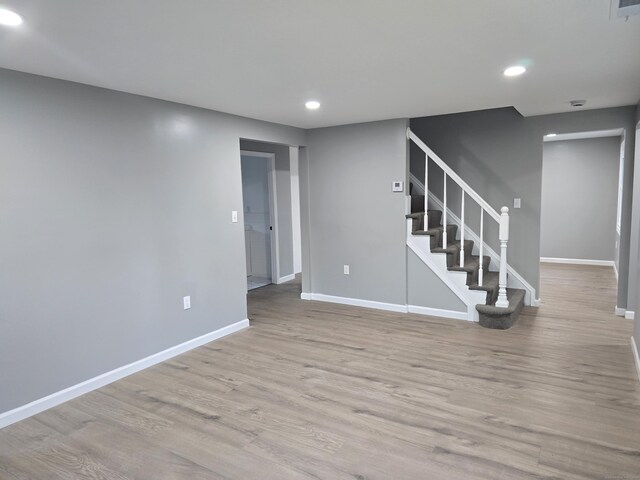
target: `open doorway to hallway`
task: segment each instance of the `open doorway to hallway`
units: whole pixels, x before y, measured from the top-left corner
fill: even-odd
[[[240,141],[243,194],[243,218],[245,229],[245,244],[247,275],[247,289],[252,290],[271,284],[280,284],[294,281],[301,268],[300,202],[299,197],[298,162],[298,147],[241,139]]]
[[[547,135],[544,139],[543,155],[540,256],[543,263],[583,265],[610,267],[616,275],[619,258],[624,152],[623,129],[614,130]]]

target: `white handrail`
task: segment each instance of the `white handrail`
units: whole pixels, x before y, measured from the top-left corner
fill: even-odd
[[[450,177],[477,203],[498,223],[500,223],[500,214],[492,207],[462,179],[414,133],[409,127],[407,130],[407,138],[411,139],[414,143],[424,151],[428,158],[432,160]],[[425,184],[427,188],[429,187]]]

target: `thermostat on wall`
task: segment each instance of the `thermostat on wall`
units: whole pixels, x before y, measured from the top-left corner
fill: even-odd
[[[403,192],[403,181],[393,181],[392,184],[392,191],[395,192]]]

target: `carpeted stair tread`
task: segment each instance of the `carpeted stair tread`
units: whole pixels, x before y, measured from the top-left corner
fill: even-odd
[[[456,266],[448,268],[449,270],[456,271],[463,271],[469,273],[476,271],[479,267],[479,256],[474,255],[470,256],[465,255],[465,259],[464,266],[461,267],[459,264]],[[490,262],[490,257],[484,256],[484,262],[483,266],[484,272],[487,272]]]
[[[431,251],[438,253],[446,253],[457,254],[461,249],[459,239],[454,241],[448,241],[447,249],[440,247],[432,248]],[[465,252],[471,252],[473,247],[473,240],[465,240]],[[442,228],[440,227],[439,231],[442,232]]]
[[[494,329],[508,329],[515,323],[524,305],[525,291],[520,289],[507,289],[507,298],[509,302],[509,307],[497,307],[494,305],[479,304],[475,306],[479,314],[479,322],[481,326]]]
[[[476,283],[469,285],[469,289],[476,290],[492,291],[498,289],[499,281],[499,273],[485,270],[483,273],[483,283],[481,287]]]

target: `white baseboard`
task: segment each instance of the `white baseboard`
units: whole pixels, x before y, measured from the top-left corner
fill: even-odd
[[[281,284],[295,279],[295,274],[292,274],[288,275],[278,278],[277,283],[277,284]]]
[[[635,313],[636,312],[627,310],[628,311],[625,311],[624,317],[625,319],[634,320],[635,318]]]
[[[144,369],[162,362],[200,346],[230,334],[249,327],[249,320],[245,319],[230,325],[159,352],[124,366],[118,368],[52,394],[6,412],[0,414],[0,429],[61,404],[72,399],[92,391]]]
[[[348,305],[375,309],[395,312],[400,313],[413,313],[438,317],[462,320],[469,320],[469,315],[467,311],[463,312],[410,305],[394,304],[367,300],[344,297],[313,293],[301,293],[301,299],[318,301]]]
[[[615,267],[615,261],[598,260],[580,259],[566,258],[544,257],[540,257],[540,262],[545,263],[571,264],[578,265],[606,266]]]
[[[314,293],[301,294],[301,299],[349,305],[355,306],[402,313],[407,313],[407,305],[380,302],[360,299],[336,296]]]
[[[430,316],[446,318],[469,321],[469,315],[467,311],[459,312],[451,310],[439,309],[435,308],[418,306],[412,305],[408,305],[407,309],[409,313],[412,313]]]
[[[640,380],[640,355],[634,338],[632,335],[631,340],[631,344],[636,370],[638,377],[639,382]]]
[[[620,308],[616,306],[615,309],[615,315],[617,316],[624,317],[626,312],[627,311],[623,308]]]

